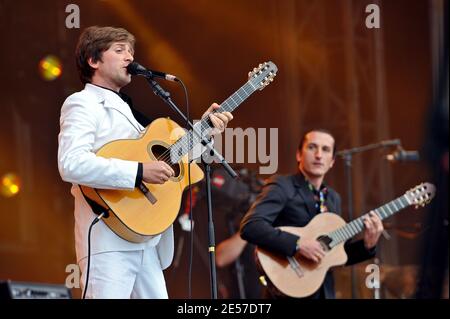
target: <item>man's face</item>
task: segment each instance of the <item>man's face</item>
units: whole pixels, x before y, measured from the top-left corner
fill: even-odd
[[[96,70],[93,78],[96,82],[95,84],[102,85],[114,90],[118,90],[128,84],[131,80],[131,76],[127,71],[126,67],[133,61],[133,57],[134,51],[128,42],[114,42],[108,49],[102,53],[102,61],[98,61],[94,63],[90,60],[89,64]]]
[[[301,171],[310,177],[323,177],[334,164],[333,151],[335,141],[333,137],[326,133],[313,131],[306,134],[302,150],[298,150],[296,156]]]

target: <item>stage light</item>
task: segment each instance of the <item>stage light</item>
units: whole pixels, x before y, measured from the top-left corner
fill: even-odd
[[[39,63],[39,71],[42,78],[47,81],[51,81],[54,80],[59,77],[62,73],[62,66],[61,62],[58,57],[57,57],[53,55],[47,55],[47,56],[41,59]]]
[[[18,176],[13,173],[8,173],[4,175],[3,175],[1,179],[0,192],[4,197],[12,197],[16,195],[20,190],[20,180]]]

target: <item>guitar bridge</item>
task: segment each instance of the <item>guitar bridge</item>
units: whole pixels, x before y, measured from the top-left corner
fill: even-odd
[[[155,204],[157,201],[156,197],[153,195],[144,183],[142,183],[139,185],[139,189],[149,201],[151,204]]]

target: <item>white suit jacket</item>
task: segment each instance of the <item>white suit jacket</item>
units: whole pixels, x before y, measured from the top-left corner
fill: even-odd
[[[115,159],[106,159],[95,155],[96,151],[105,144],[111,141],[119,139],[137,138],[144,129],[134,117],[129,106],[115,92],[87,83],[84,90],[70,95],[65,101],[61,109],[58,157],[58,166],[61,177],[64,181],[72,183],[71,192],[75,199],[75,238],[77,261],[87,256],[87,248],[88,230],[92,220],[96,217],[80,191],[79,184],[102,189],[119,189],[130,190],[134,189],[138,166],[138,162]],[[91,254],[113,251],[141,250],[149,246],[156,246],[162,269],[167,268],[172,262],[174,247],[172,226],[161,234],[156,236],[144,243],[132,243],[121,238],[111,231],[107,225],[101,221],[92,227],[91,242]]]

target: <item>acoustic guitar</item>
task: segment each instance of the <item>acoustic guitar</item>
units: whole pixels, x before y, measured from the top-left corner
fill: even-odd
[[[338,215],[334,213],[322,213],[317,215],[304,227],[283,226],[278,228],[284,231],[289,232],[303,238],[316,239],[321,245],[324,250],[325,254],[320,263],[316,263],[297,254],[292,257],[286,257],[275,254],[258,247],[255,252],[260,266],[271,282],[282,294],[292,297],[300,298],[310,296],[319,289],[323,282],[326,274],[331,267],[342,265],[346,263],[347,257],[344,247],[345,242],[364,230],[364,225],[363,221],[367,214],[347,223]],[[386,219],[402,209],[411,205],[423,206],[429,203],[435,194],[435,185],[428,183],[423,183],[408,191],[402,196],[374,210],[381,220]]]
[[[201,142],[201,137],[213,128],[210,118],[206,117],[194,125],[195,133],[191,130],[187,132],[175,122],[167,118],[160,118],[153,121],[146,129],[145,133],[139,139],[129,139],[117,140],[106,144],[96,152],[97,156],[142,162],[155,161],[165,161],[176,173],[165,184],[151,184],[143,182],[138,187],[131,191],[125,190],[113,190],[97,189],[84,186],[80,186],[84,195],[94,202],[95,207],[100,205],[102,209],[108,212],[108,217],[103,220],[116,234],[126,240],[138,243],[143,242],[164,231],[173,223],[179,213],[182,194],[189,183],[188,178],[188,163],[191,162],[191,180],[192,184],[199,182],[204,176],[203,172],[198,165],[188,159],[194,147]],[[265,62],[250,72],[248,81],[238,90],[225,100],[215,112],[232,112],[256,90],[261,90],[273,81],[278,69],[273,62]]]

